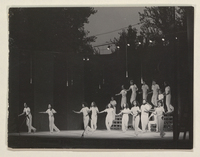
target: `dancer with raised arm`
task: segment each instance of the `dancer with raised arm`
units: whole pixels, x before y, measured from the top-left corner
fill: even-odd
[[[124,87],[124,85],[121,86],[122,89],[120,93],[116,94],[116,96],[121,95],[122,95],[121,102],[121,108],[123,108],[123,104],[126,104],[127,102],[127,97],[126,99],[127,91]]]
[[[158,92],[158,91],[160,88],[158,84],[156,84],[156,81],[152,81],[152,89],[153,93],[151,101],[154,106],[156,107],[157,106]]]
[[[43,112],[38,112],[41,113],[47,113],[49,116],[49,125],[50,133],[53,133],[54,129],[56,132],[60,132],[60,130],[55,126],[54,121],[54,114],[57,113],[52,107],[50,103],[48,106],[48,107],[47,111]]]
[[[142,132],[146,132],[146,129],[148,122],[149,113],[152,107],[149,103],[148,104],[146,100],[143,100],[143,103],[141,107],[141,120],[142,128]]]
[[[77,114],[83,113],[83,121],[84,125],[84,129],[85,131],[88,126],[89,121],[90,117],[89,119],[89,113],[90,111],[88,107],[85,105],[88,105],[84,102],[83,104],[82,102],[82,109],[79,111],[72,111],[75,113],[79,113]]]
[[[91,127],[92,131],[95,131],[97,128],[97,115],[99,112],[98,107],[97,107],[95,102],[92,102],[91,104],[90,111],[92,112],[91,117]]]
[[[144,80],[143,83],[143,84],[141,88],[142,89],[142,93],[143,97],[142,95],[144,101],[144,99],[147,100],[147,99],[149,87],[145,82]]]
[[[165,113],[164,106],[163,108],[163,103],[164,102],[160,101],[158,102],[158,106],[155,110],[156,115],[157,115],[158,129],[159,129],[161,138],[163,138],[165,134],[163,129],[164,127],[164,117],[163,117]]]
[[[134,100],[136,101],[133,101],[132,105],[131,112],[133,116],[132,123],[133,127],[135,130],[136,137],[138,134],[139,129],[140,131],[139,125],[140,119],[140,115],[139,115],[141,111],[139,107],[139,105],[138,101]]]
[[[98,113],[102,113],[107,112],[107,115],[105,120],[105,124],[108,131],[110,131],[110,129],[112,125],[113,119],[113,115],[114,109],[113,109],[111,104],[109,103],[106,108],[106,109]]]
[[[171,89],[168,82],[164,82],[165,89],[165,93],[164,94],[166,98],[166,100],[167,112],[171,112],[170,106],[171,104]]]
[[[126,91],[130,91],[131,89],[132,92],[130,100],[131,105],[133,101],[136,100],[137,93],[136,93],[138,90],[137,85],[136,87],[136,83],[135,85],[132,79],[130,82],[130,86],[128,90]]]
[[[30,108],[28,107],[26,103],[24,103],[24,108],[23,112],[19,115],[17,116],[20,116],[25,115],[26,117],[26,124],[28,128],[28,133],[31,133],[32,129],[35,133],[36,130],[37,129],[32,126],[32,116]]]
[[[123,106],[123,108],[120,113],[116,114],[117,115],[122,115],[122,131],[125,132],[126,132],[128,128],[129,114],[132,114],[130,109],[129,108],[127,103],[124,103]]]
[[[112,106],[114,110],[113,115],[113,120],[115,120],[116,108],[117,103],[114,99],[114,97],[111,97],[110,103]]]

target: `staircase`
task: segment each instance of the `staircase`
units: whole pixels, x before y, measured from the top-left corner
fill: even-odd
[[[116,115],[115,117],[115,121],[114,119],[112,126],[111,127],[112,130],[121,130],[122,120],[122,115]]]
[[[164,129],[163,127],[164,131],[173,131],[173,116],[169,115],[165,115],[167,116],[164,116]],[[156,130],[156,124],[151,124],[150,128],[151,127],[150,131],[151,129],[151,132],[155,132]]]

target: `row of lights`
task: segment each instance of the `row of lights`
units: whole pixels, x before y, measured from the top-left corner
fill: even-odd
[[[87,57],[83,58],[83,61],[89,61],[89,59],[90,58]]]
[[[110,44],[107,48],[107,50],[110,50],[110,46],[111,48]],[[143,43],[139,42],[138,41],[138,45],[141,45]],[[153,43],[153,41],[151,40],[149,40],[149,43]],[[165,38],[162,38],[162,41],[165,42]],[[119,47],[121,46],[117,46],[117,49],[121,48]],[[176,41],[178,38],[179,37],[175,37]],[[127,44],[128,48],[130,45],[131,44]]]

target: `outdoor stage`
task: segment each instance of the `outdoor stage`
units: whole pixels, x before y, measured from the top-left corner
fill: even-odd
[[[154,132],[147,132],[145,133],[139,132],[138,136],[135,135],[133,130],[129,130],[124,133],[120,130],[113,130],[109,131],[105,130],[97,130],[94,132],[89,132],[82,137],[83,130],[67,130],[63,131],[51,133],[47,131],[42,132],[28,133],[23,132],[19,133],[8,133],[8,147],[13,148],[71,148],[76,148],[74,149],[80,148],[89,149],[87,148],[94,149],[164,149],[183,148],[187,148],[189,144],[191,144],[189,140],[187,135],[185,140],[181,140],[175,141],[173,138],[173,132],[165,132],[166,134],[162,139],[158,133]]]
[[[32,137],[55,138],[83,138],[108,139],[122,139],[131,140],[135,139],[146,140],[163,140],[161,139],[169,140],[173,140],[173,132],[164,132],[166,133],[164,137],[162,138],[160,137],[160,133],[152,132],[144,132],[146,133],[139,132],[138,136],[136,136],[133,130],[129,130],[125,132],[123,132],[120,130],[113,130],[109,131],[105,130],[97,130],[93,132],[86,132],[88,133],[84,134],[84,137],[81,137],[83,132],[83,130],[71,130],[69,131],[63,131],[50,133],[49,131],[30,133],[25,132],[19,133],[9,133],[9,136],[19,136],[24,137],[24,136],[28,137]]]

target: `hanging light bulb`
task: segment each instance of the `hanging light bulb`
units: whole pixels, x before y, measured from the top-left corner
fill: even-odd
[[[139,45],[141,45],[141,42],[138,42]]]
[[[67,79],[66,86],[68,87],[69,86],[68,81]]]
[[[128,78],[128,71],[126,71],[126,78]]]
[[[89,61],[89,58],[87,58],[87,61]]]
[[[85,61],[85,58],[83,58],[83,61]]]
[[[127,46],[130,46],[130,44],[127,44]]]
[[[32,84],[32,78],[30,78],[30,84]]]
[[[175,37],[176,40],[179,38]]]
[[[121,46],[117,46],[117,49],[121,48],[119,47]]]
[[[101,85],[99,83],[99,89],[101,89]]]
[[[162,38],[162,41],[165,41],[165,38]]]
[[[73,85],[73,78],[71,81],[71,85]]]
[[[152,43],[152,40],[149,40],[149,43]]]

